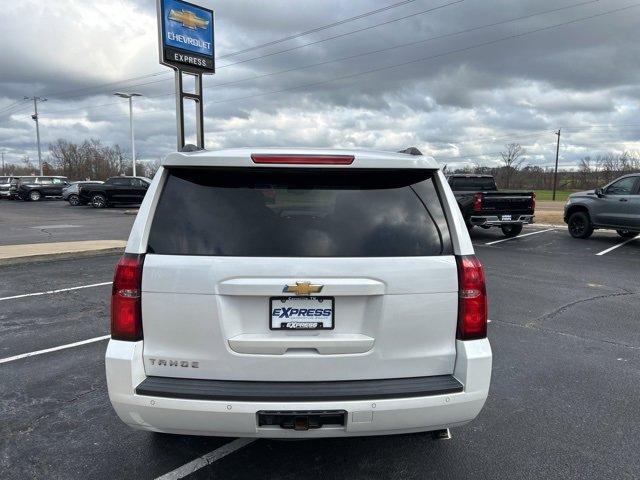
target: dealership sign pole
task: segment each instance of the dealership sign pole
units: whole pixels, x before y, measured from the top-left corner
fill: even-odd
[[[197,148],[204,149],[204,141],[202,78],[203,74],[215,74],[214,35],[214,12],[203,6],[179,0],[157,0],[160,63],[175,69],[177,137],[178,150],[182,151],[185,146],[184,99],[195,101],[196,106],[196,126]],[[193,93],[185,92],[183,87],[184,75],[195,77],[195,88]]]

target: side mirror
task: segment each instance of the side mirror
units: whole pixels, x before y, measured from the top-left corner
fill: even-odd
[[[597,197],[601,198],[605,196],[604,192],[602,188],[596,188],[594,192]]]

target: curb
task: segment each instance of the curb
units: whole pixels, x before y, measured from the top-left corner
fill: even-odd
[[[60,252],[45,254],[33,255],[9,258],[4,258],[0,259],[0,266],[7,266],[25,264],[46,262],[67,259],[84,258],[98,256],[108,255],[117,253],[122,254],[124,251],[124,247],[112,247],[102,249],[88,250],[77,252]]]

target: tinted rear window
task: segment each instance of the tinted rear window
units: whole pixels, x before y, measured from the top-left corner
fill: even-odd
[[[291,257],[364,257],[387,256],[426,256],[450,254],[452,249],[447,225],[430,171],[369,170],[228,168],[224,169],[174,169],[170,170],[160,198],[150,232],[148,247],[149,253],[183,255]]]
[[[453,177],[448,180],[453,191],[490,191],[496,190],[495,180],[493,178],[483,177]]]

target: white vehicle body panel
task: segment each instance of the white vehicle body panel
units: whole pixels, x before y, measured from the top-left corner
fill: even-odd
[[[490,382],[492,362],[492,352],[487,339],[457,342],[456,351],[455,377],[465,385],[463,392],[453,394],[369,401],[313,402],[291,402],[283,403],[191,400],[136,395],[135,387],[147,377],[142,358],[143,342],[126,342],[111,340],[106,353],[108,391],[111,402],[121,420],[130,426],[139,429],[189,435],[211,435],[232,437],[285,438],[315,438],[397,434],[436,430],[463,425],[474,419],[480,412],[486,400]],[[347,424],[342,427],[330,427],[304,431],[299,431],[257,426],[256,417],[259,410],[347,410]]]
[[[454,255],[415,257],[355,257],[351,258],[283,257],[230,257],[150,254],[146,251],[152,222],[170,168],[192,166],[258,167],[250,158],[251,153],[294,155],[355,155],[352,166],[308,166],[312,168],[401,168],[437,170],[438,166],[432,158],[385,152],[363,152],[347,150],[266,149],[173,153],[163,161],[141,205],[126,247],[126,254],[145,254],[142,285],[143,342],[110,341],[106,356],[107,376],[110,398],[120,418],[132,427],[175,433],[230,436],[283,437],[299,438],[397,433],[431,430],[464,424],[477,416],[487,397],[491,372],[491,351],[488,340],[456,341],[458,298],[458,281],[455,255],[474,255],[473,247],[453,193],[439,170],[434,177],[447,221]],[[331,381],[422,377],[452,374],[464,386],[462,393],[370,401],[296,402],[278,403],[206,401],[136,395],[135,389],[147,376],[210,380],[257,381]],[[269,298],[283,295],[283,286],[303,280],[323,285],[322,296],[335,297],[335,329],[319,331],[269,330]],[[302,431],[257,427],[256,412],[263,410],[333,410],[346,410],[350,418],[344,427]],[[177,368],[159,364],[158,359],[198,363],[198,368]],[[271,168],[287,168],[287,165],[267,165]]]
[[[147,255],[144,268],[142,301],[145,341],[145,369],[150,375],[213,379],[289,381],[309,380],[309,372],[314,371],[314,380],[334,380],[428,376],[453,373],[455,358],[455,335],[457,316],[457,275],[454,257],[380,258],[373,261],[369,258],[262,258]],[[282,295],[284,285],[295,283],[296,279],[323,285],[322,295],[336,298],[335,330],[327,331],[269,331],[269,297]],[[272,343],[274,334],[280,337],[305,338],[307,347],[294,344],[281,355],[242,355],[229,344],[230,340],[252,334],[252,342]],[[340,345],[355,340],[348,335],[363,335],[374,341],[370,349],[357,356],[341,350]],[[149,363],[151,358],[166,358],[199,362],[199,368],[185,371]],[[316,349],[334,347],[335,355],[325,355]]]

